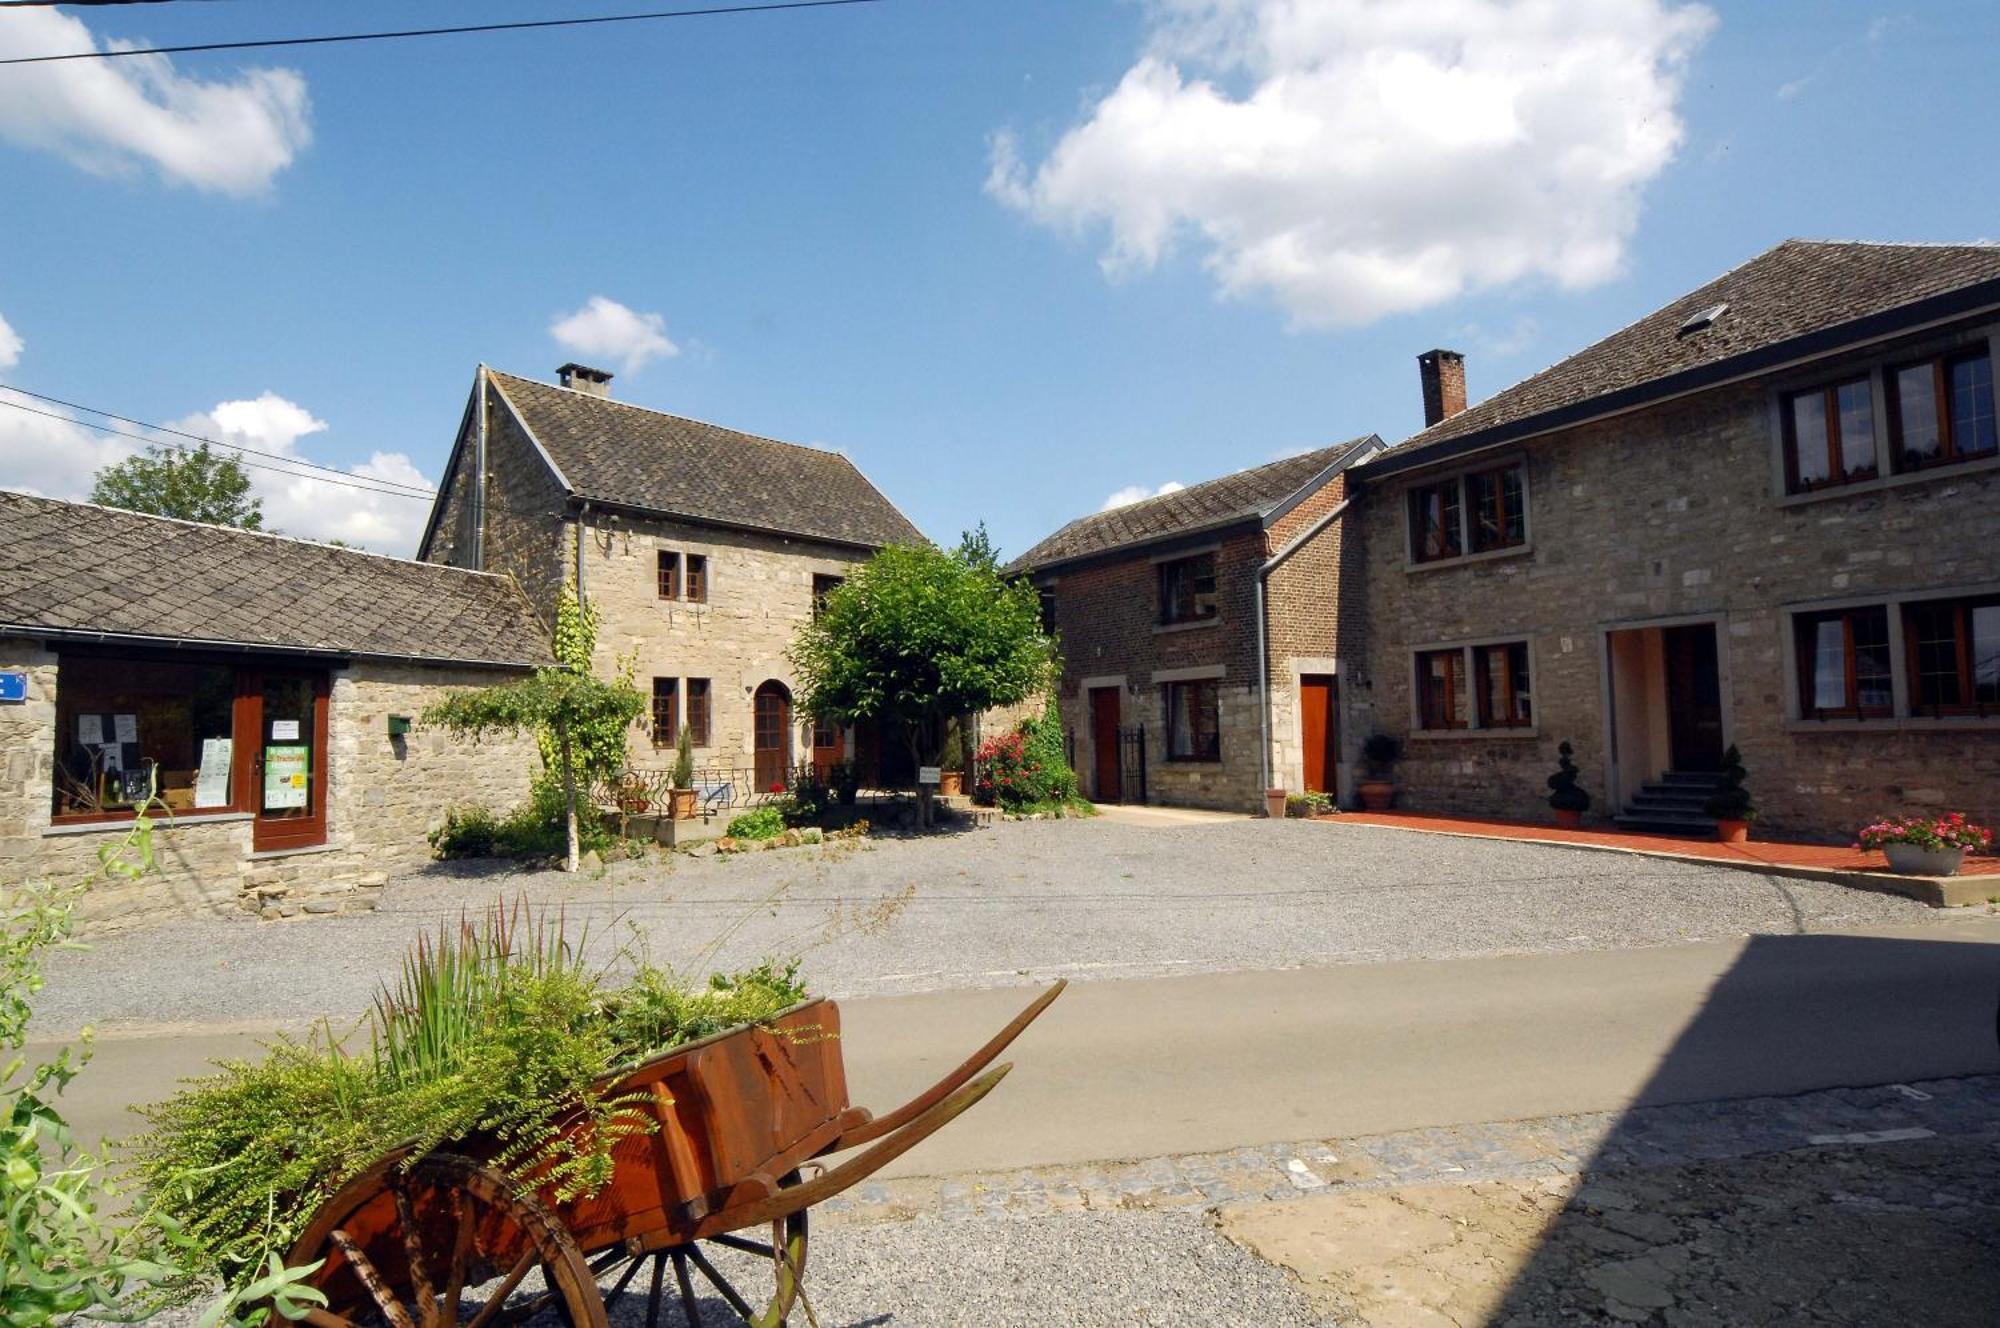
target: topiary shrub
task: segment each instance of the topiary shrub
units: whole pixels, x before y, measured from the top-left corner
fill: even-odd
[[[1721,772],[1723,784],[1704,801],[1704,813],[1719,821],[1750,821],[1756,819],[1757,809],[1751,795],[1744,785],[1747,774],[1737,747],[1732,743],[1724,754]]]
[[[1557,811],[1581,813],[1590,807],[1592,800],[1591,795],[1578,784],[1580,770],[1573,760],[1573,746],[1567,741],[1562,741],[1558,749],[1559,762],[1557,771],[1546,780],[1550,792],[1548,804]]]

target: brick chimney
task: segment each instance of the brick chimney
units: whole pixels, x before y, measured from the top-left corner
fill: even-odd
[[[1464,355],[1459,352],[1443,349],[1434,349],[1419,356],[1426,429],[1465,410],[1467,403]]]
[[[611,396],[609,384],[613,376],[612,372],[572,362],[563,365],[557,370],[561,386],[606,399]],[[1461,388],[1461,405],[1463,395]]]

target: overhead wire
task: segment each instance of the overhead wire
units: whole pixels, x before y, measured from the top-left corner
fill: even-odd
[[[0,65],[22,65],[77,60],[275,48],[575,27],[879,4],[886,0],[775,0],[771,2],[541,20],[528,20],[421,28],[142,47],[102,49],[0,59]]]

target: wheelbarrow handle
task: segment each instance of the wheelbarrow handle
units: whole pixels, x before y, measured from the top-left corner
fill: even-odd
[[[1067,979],[1059,979],[1031,1003],[1013,1020],[960,1066],[924,1093],[897,1109],[846,1131],[821,1152],[836,1152],[863,1145],[893,1132],[920,1116],[969,1082],[998,1057],[1067,987]]]

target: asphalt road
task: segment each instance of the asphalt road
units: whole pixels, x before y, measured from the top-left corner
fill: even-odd
[[[1500,956],[1075,984],[1009,1054],[1016,1072],[973,1113],[901,1159],[889,1174],[938,1174],[1222,1149],[1241,1145],[1541,1116],[1996,1071],[1995,1014],[2000,995],[2000,919],[1975,915],[1943,923],[1827,934],[1761,937],[1624,951]],[[843,1047],[854,1101],[884,1111],[939,1078],[1025,1002],[1021,988],[845,999]],[[87,1137],[133,1128],[126,1104],[156,1099],[211,1058],[254,1051],[254,1033],[160,1030],[106,1039],[65,1103]]]

